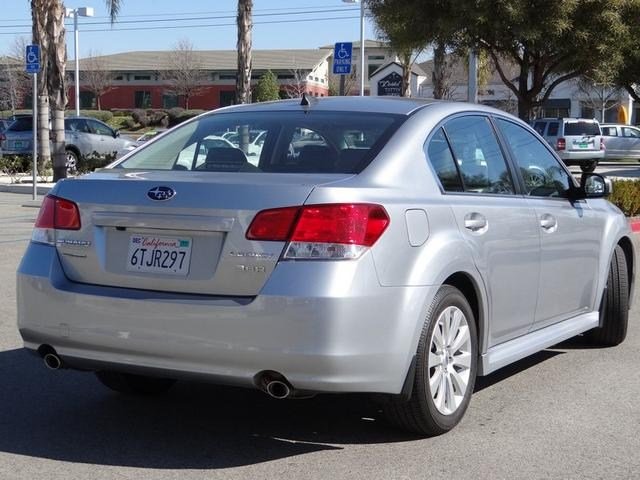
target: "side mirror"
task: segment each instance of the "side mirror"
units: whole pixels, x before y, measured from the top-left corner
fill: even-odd
[[[571,197],[572,200],[579,200],[591,198],[603,198],[609,195],[612,190],[612,185],[610,180],[599,174],[593,173],[583,173],[580,182],[580,187],[573,190]]]
[[[120,137],[120,132],[119,130],[115,130],[114,133],[114,138],[116,138]]]

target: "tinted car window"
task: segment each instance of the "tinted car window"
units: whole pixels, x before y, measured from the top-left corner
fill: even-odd
[[[559,123],[557,122],[550,122],[549,125],[547,135],[550,136],[557,136],[558,134]]]
[[[87,124],[88,123],[90,128],[93,132],[94,133],[101,135],[109,136],[113,136],[113,131],[107,126],[97,121],[93,120],[87,120]]]
[[[566,122],[564,126],[564,135],[600,135],[601,133],[600,128],[598,124],[594,122],[578,121],[573,122]]]
[[[438,130],[429,142],[426,151],[428,159],[436,173],[444,190],[447,191],[463,191],[463,186],[458,171],[456,167],[454,158],[442,129]]]
[[[537,133],[541,135],[544,135],[545,128],[546,126],[546,122],[539,121],[534,123],[534,128]]]
[[[146,144],[115,167],[128,169],[197,170],[216,172],[339,173],[358,173],[369,163],[392,134],[406,118],[405,116],[376,113],[355,113],[312,111],[308,113],[287,111],[276,112],[224,113],[204,116],[177,128],[161,138]],[[215,132],[238,132],[237,144],[228,136],[224,137],[235,144],[235,148],[209,148],[205,140]],[[248,132],[264,132],[264,143],[257,148],[252,144]],[[356,143],[354,137],[361,140]]]
[[[69,119],[65,119],[65,129],[73,132],[90,133],[89,127],[84,119],[71,118]]]
[[[569,177],[555,157],[549,151],[544,144],[528,131],[520,126],[505,120],[497,119],[497,124],[505,139],[520,170],[524,182],[526,194],[533,196],[566,196],[570,183]]]
[[[32,130],[32,125],[33,125],[31,117],[20,117],[15,120],[8,128],[9,131],[14,131],[18,132],[23,131],[28,131]]]
[[[461,173],[465,191],[479,193],[514,194],[513,182],[503,155],[488,119],[483,116],[466,116],[451,120],[445,124],[444,129],[450,141],[456,162]]]
[[[602,135],[607,136],[617,136],[617,132],[616,127],[602,127]]]
[[[628,127],[623,127],[622,130],[622,136],[627,137],[640,138],[640,131],[636,129]]]

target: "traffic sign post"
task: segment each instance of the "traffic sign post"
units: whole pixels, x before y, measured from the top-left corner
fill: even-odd
[[[38,113],[37,102],[37,75],[40,70],[40,52],[39,45],[27,45],[25,55],[25,69],[27,73],[33,74],[33,89],[32,112],[33,147],[32,150],[32,180],[33,184],[32,199],[37,200],[37,117]]]
[[[340,75],[347,75],[351,73],[352,53],[352,42],[340,42],[335,44],[334,48],[333,63],[333,74]]]

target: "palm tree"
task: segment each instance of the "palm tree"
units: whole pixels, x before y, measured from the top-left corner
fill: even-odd
[[[252,63],[251,57],[252,41],[252,16],[253,0],[238,0],[237,21],[237,37],[238,73],[236,79],[236,103],[251,103],[251,91],[250,87]]]
[[[41,70],[38,76],[38,90],[37,101],[39,117],[38,118],[38,147],[39,169],[41,170],[43,165],[47,164],[51,161],[50,148],[50,142],[48,125],[49,121],[49,104],[48,85],[47,78],[49,57],[47,53],[49,43],[49,39],[46,33],[50,7],[50,0],[31,0],[32,28],[32,43],[40,46],[41,56]]]

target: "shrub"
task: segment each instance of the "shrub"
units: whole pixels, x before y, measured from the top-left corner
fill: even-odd
[[[187,120],[197,116],[205,112],[205,110],[183,110],[179,115],[172,120],[169,114],[169,126],[174,126]]]
[[[135,109],[132,113],[132,117],[135,122],[139,124],[143,128],[148,126],[149,124],[149,119],[145,110],[139,109]]]
[[[183,114],[185,110],[183,108],[179,107],[173,107],[167,111],[168,116],[170,124],[174,125],[176,124],[179,117]]]
[[[11,178],[11,183],[15,183],[19,174],[25,173],[31,170],[31,156],[18,156],[13,155],[9,156],[0,157],[0,171]]]
[[[110,111],[86,110],[81,110],[80,112],[81,116],[84,116],[94,118],[106,123],[109,123],[113,117],[113,113]]]
[[[625,215],[630,216],[635,216],[640,214],[640,181],[632,180],[612,180],[613,191],[609,197],[609,201],[613,203],[622,210]]]
[[[134,119],[133,118],[128,116],[129,117],[121,117],[123,118],[121,124],[125,129],[130,130],[134,129],[137,125]]]
[[[115,158],[115,154],[111,155],[101,155],[94,151],[93,154],[85,156],[79,159],[77,164],[77,168],[78,174],[88,173],[93,171],[104,167],[112,162]]]

